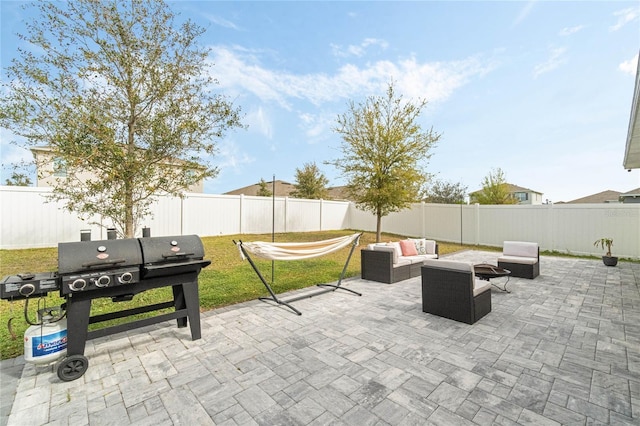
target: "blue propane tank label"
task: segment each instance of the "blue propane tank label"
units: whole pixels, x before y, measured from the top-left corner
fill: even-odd
[[[32,350],[31,352],[33,357],[39,357],[57,353],[67,348],[67,329],[46,335],[40,336],[32,336]]]

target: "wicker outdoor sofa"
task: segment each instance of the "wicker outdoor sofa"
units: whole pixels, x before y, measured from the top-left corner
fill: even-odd
[[[389,284],[415,277],[420,276],[421,272],[421,268],[425,260],[438,258],[438,245],[434,240],[418,239],[411,239],[400,242],[370,244],[361,250],[361,275],[362,279],[370,280]],[[417,254],[404,255],[402,249],[403,245],[406,247],[411,245],[407,243],[408,240],[415,245]]]

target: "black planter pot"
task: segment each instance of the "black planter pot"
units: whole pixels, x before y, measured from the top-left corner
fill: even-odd
[[[616,266],[618,261],[618,257],[610,256],[602,256],[603,263],[607,266]]]

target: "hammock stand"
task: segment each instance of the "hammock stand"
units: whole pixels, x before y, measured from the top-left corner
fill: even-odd
[[[278,260],[295,260],[317,257],[338,250],[344,246],[340,246],[327,252],[320,252],[319,249],[301,250],[296,251],[294,248],[297,243],[243,243],[241,240],[237,242],[233,240],[241,252],[241,256],[247,259],[257,275],[270,294],[270,297],[260,297],[259,300],[266,301],[271,301],[289,308],[298,315],[303,314],[289,303],[303,299],[334,291],[339,289],[348,291],[359,296],[363,294],[341,286],[342,281],[355,248],[357,246],[362,233],[358,233],[348,237],[352,239],[351,248],[339,278],[337,284],[316,284],[317,287],[325,287],[317,291],[290,298],[286,300],[279,299],[269,284],[257,267],[250,255],[248,245],[257,244],[264,248],[273,247],[277,249],[281,255],[293,255],[291,259],[287,259],[282,257]],[[253,254],[259,257],[273,260],[278,259],[277,255],[269,254],[253,249]],[[341,237],[336,239],[320,241],[313,243],[305,243],[302,245],[315,246],[320,247],[325,244],[340,240],[346,237]]]

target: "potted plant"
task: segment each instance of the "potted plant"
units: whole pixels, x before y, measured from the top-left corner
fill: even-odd
[[[616,266],[618,261],[618,257],[611,256],[611,248],[613,244],[613,239],[609,238],[602,238],[594,241],[594,246],[600,246],[604,250],[606,250],[606,254],[602,256],[603,263],[607,266]]]

